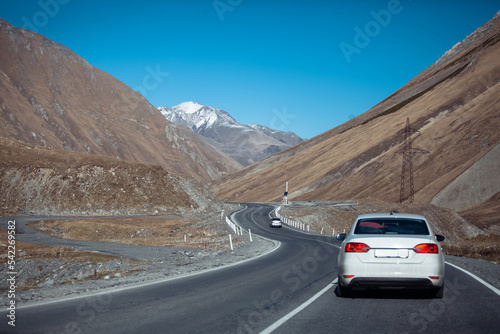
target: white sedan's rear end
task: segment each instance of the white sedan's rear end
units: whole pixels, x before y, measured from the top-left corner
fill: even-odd
[[[374,214],[362,215],[357,218],[349,234],[339,234],[336,239],[343,240],[338,259],[339,272],[338,279],[339,290],[342,295],[348,295],[352,290],[371,289],[394,289],[398,288],[421,289],[427,289],[434,297],[442,297],[444,284],[444,256],[438,241],[442,241],[444,237],[434,235],[427,221],[422,215],[396,214]]]
[[[270,227],[273,228],[281,228],[282,226],[282,222],[280,218],[272,218],[271,220]]]

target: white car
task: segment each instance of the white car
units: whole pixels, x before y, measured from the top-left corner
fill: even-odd
[[[273,228],[280,228],[282,227],[282,223],[281,219],[276,217],[277,218],[272,218],[270,223],[270,227]]]
[[[444,255],[439,242],[444,240],[443,236],[434,234],[425,218],[419,215],[392,213],[379,213],[377,214],[366,214],[358,216],[349,233],[338,234],[336,238],[343,241],[338,257],[338,290],[341,296],[350,296],[352,291],[370,289],[426,289],[431,297],[442,298],[444,289]]]

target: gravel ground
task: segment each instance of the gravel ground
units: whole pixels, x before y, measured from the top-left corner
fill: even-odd
[[[170,248],[162,253],[163,257],[160,261],[156,256],[149,260],[133,261],[125,259],[116,260],[95,264],[76,262],[69,263],[56,260],[33,261],[19,260],[16,265],[19,277],[30,277],[32,284],[38,288],[21,291],[19,288],[16,292],[16,300],[21,304],[28,304],[73,295],[81,295],[109,288],[164,279],[187,274],[193,272],[215,268],[255,257],[270,251],[277,246],[276,242],[254,236],[253,242],[244,242],[234,247],[234,250],[222,251]],[[5,292],[0,299],[0,303],[6,305],[9,301]],[[1,289],[5,291],[8,283],[4,279],[0,285]],[[8,269],[2,268],[0,276],[6,277]]]

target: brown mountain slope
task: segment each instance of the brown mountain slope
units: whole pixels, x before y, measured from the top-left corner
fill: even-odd
[[[121,158],[127,160],[163,166],[168,172],[185,177],[193,177],[199,180],[208,181],[239,169],[240,165],[226,155],[215,149],[191,131],[170,123],[141,95],[110,75],[94,67],[67,48],[31,31],[13,27],[4,20],[0,19],[0,106],[2,110],[0,118],[0,136],[44,146]]]
[[[498,13],[493,19],[456,46],[438,61],[385,100],[365,113],[346,123],[286,151],[282,152],[220,180],[216,187],[216,192],[221,199],[228,201],[276,201],[281,199],[287,180],[290,186],[289,200],[336,200],[362,198],[374,198],[391,202],[399,201],[402,157],[396,153],[401,147],[406,119],[410,118],[412,127],[420,132],[414,135],[414,146],[431,153],[416,155],[414,159],[415,201],[429,204],[438,194],[500,143],[500,55],[500,17]],[[464,192],[461,196],[476,196],[475,203],[481,203],[500,190],[499,181],[491,181],[491,173],[479,173],[487,180],[489,196],[478,192]],[[445,206],[449,204],[444,198],[438,205]]]
[[[483,229],[494,234],[500,235],[500,191],[479,206],[463,211],[459,212],[459,214],[470,222]]]
[[[2,195],[0,199],[0,212],[1,216],[34,214],[41,215],[81,215],[85,214],[98,215],[133,214],[161,214],[178,212],[204,206],[211,201],[210,197],[197,182],[189,183],[179,180],[159,166],[142,164],[98,155],[45,148],[3,138],[0,138],[0,150],[2,157],[0,161],[0,188]],[[194,198],[204,198],[205,202],[197,203]]]

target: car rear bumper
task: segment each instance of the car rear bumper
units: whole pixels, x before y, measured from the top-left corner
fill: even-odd
[[[374,263],[360,262],[356,255],[350,254],[343,259],[339,259],[339,283],[344,287],[351,287],[355,284],[361,288],[361,286],[373,288],[380,287],[403,287],[416,288],[420,287],[424,288],[428,287],[433,288],[437,288],[443,286],[445,273],[444,266],[444,262],[441,256],[432,257],[427,256],[424,261],[417,263],[407,263],[399,259],[385,259],[385,262]]]
[[[400,288],[413,289],[431,289],[437,287],[431,279],[421,278],[388,278],[384,277],[380,278],[374,277],[375,278],[361,277],[359,278],[354,278],[349,282],[348,287],[354,290],[359,289],[396,289]]]

